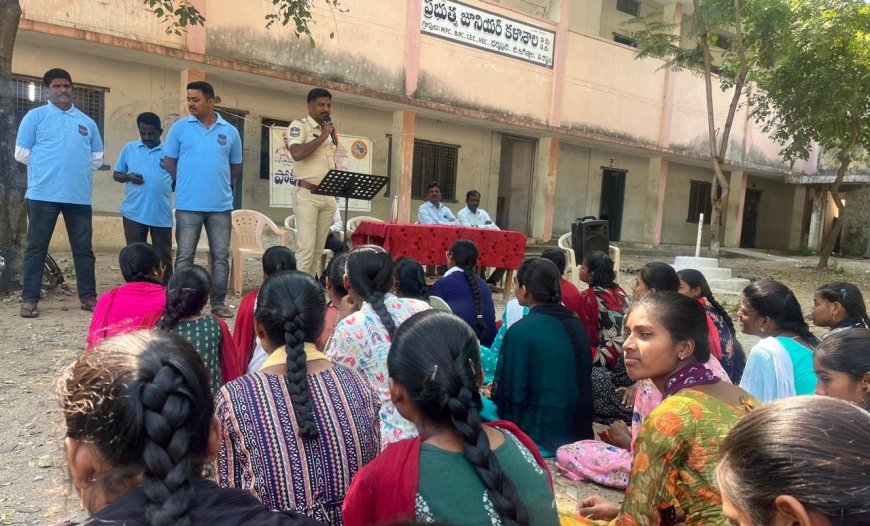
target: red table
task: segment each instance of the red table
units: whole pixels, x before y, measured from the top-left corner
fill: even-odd
[[[505,277],[504,298],[508,299],[514,270],[518,268],[525,258],[526,236],[521,232],[442,225],[401,224],[365,221],[359,224],[352,235],[353,245],[372,244],[382,246],[395,259],[402,257],[413,257],[425,265],[446,265],[446,253],[454,242],[459,239],[470,239],[478,246],[479,254],[478,266],[504,268],[508,270]]]

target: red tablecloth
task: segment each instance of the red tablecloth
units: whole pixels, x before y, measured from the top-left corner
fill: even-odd
[[[359,224],[352,236],[353,245],[368,244],[376,244],[386,249],[395,260],[401,257],[413,257],[425,265],[446,265],[446,254],[453,242],[459,239],[470,239],[477,245],[480,255],[478,261],[479,266],[518,269],[525,257],[526,237],[523,233],[513,231],[458,227],[442,225],[399,224],[366,221]]]

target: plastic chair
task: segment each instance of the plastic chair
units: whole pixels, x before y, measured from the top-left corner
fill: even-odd
[[[297,251],[297,231],[295,223],[295,215],[288,215],[284,221],[284,226],[287,232],[289,242],[288,247],[295,252]],[[319,275],[323,275],[328,262],[334,255],[332,250],[324,248],[321,252],[318,273]],[[339,233],[334,233],[338,238],[343,240],[343,232],[337,232]]]
[[[580,265],[577,264],[574,251],[572,247],[572,235],[570,232],[560,236],[557,246],[565,252],[567,263],[566,268],[566,272],[570,273],[570,280],[579,290],[580,286],[579,271]],[[614,262],[615,279],[618,282],[620,274],[620,267],[621,253],[619,248],[613,245],[609,245],[609,250],[611,258]]]
[[[356,216],[347,221],[347,225],[346,227],[348,236],[352,235],[360,223],[366,221],[380,222],[384,222],[383,220],[370,216]]]
[[[279,228],[271,219],[259,212],[252,210],[233,210],[232,215],[231,254],[231,266],[230,285],[237,296],[241,295],[243,286],[245,258],[262,256],[266,248],[263,243],[263,233],[268,228],[274,234],[281,238],[282,245],[287,246],[288,242],[287,232]]]

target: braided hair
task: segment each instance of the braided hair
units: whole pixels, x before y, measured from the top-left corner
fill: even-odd
[[[141,282],[146,282],[156,284],[161,284],[157,278],[156,273],[161,267],[161,262],[159,257],[156,252],[150,244],[140,242],[136,242],[128,245],[121,250],[119,254],[119,266],[126,283]]]
[[[561,276],[555,264],[547,258],[531,258],[524,261],[517,273],[517,283],[525,288],[528,293],[537,301],[544,304],[556,304],[561,303],[561,285],[560,280]]]
[[[679,279],[683,281],[691,288],[699,288],[701,295],[724,320],[731,333],[732,347],[735,358],[741,368],[745,365],[746,357],[742,345],[736,337],[737,333],[732,320],[726,309],[717,302],[705,277],[701,272],[695,269],[683,269],[678,272]]]
[[[813,348],[820,343],[816,336],[811,333],[802,313],[801,307],[793,292],[783,283],[770,279],[762,279],[747,286],[743,291],[742,296],[749,306],[762,317],[768,317],[772,319],[780,330],[793,332],[799,335],[807,345]]]
[[[483,301],[477,277],[475,273],[479,253],[477,247],[472,240],[465,239],[459,239],[451,245],[450,252],[453,260],[456,266],[462,270],[467,280],[472,293],[475,309],[476,318],[473,329],[479,340],[482,341],[486,338],[488,332],[488,328],[484,319],[483,308]]]
[[[392,290],[394,281],[393,262],[389,255],[383,248],[376,246],[362,246],[352,250],[349,254],[347,259],[346,272],[352,288],[362,299],[370,304],[384,326],[391,339],[396,333],[397,327],[384,302],[385,295]]]
[[[272,275],[265,281],[258,294],[257,305],[254,315],[255,320],[262,325],[271,343],[284,342],[287,358],[286,364],[287,374],[285,378],[286,384],[291,400],[300,438],[304,440],[317,438],[318,432],[311,403],[307,374],[307,366],[304,343],[316,341],[324,325],[326,306],[322,286],[308,274],[296,271],[286,271]]]
[[[269,276],[278,272],[292,270],[297,270],[297,263],[295,255],[289,248],[282,246],[272,246],[265,250],[262,257],[262,266],[264,276]]]
[[[408,257],[403,257],[396,261],[395,266],[395,270],[396,288],[399,296],[429,302],[430,292],[426,284],[424,270],[421,264],[416,259]]]
[[[167,287],[167,294],[164,314],[158,322],[156,328],[167,331],[172,330],[182,318],[198,314],[205,306],[209,297],[211,282],[208,272],[202,267],[198,265],[194,265],[177,271],[171,277]]]
[[[195,497],[191,481],[202,476],[214,406],[207,374],[202,360],[191,343],[180,336],[156,331],[139,331],[104,340],[90,351],[79,356],[58,383],[58,395],[69,438],[92,443],[108,470],[98,476],[97,481],[112,498],[135,488],[140,478],[147,502],[145,513],[148,523],[155,526],[192,524],[189,512]]]
[[[845,282],[834,282],[825,285],[817,289],[816,295],[831,303],[837,302],[841,304],[849,318],[857,318],[861,319],[866,327],[870,329],[870,322],[863,297],[859,289],[855,285]]]
[[[460,318],[452,314],[434,310],[427,310],[413,315],[402,324],[393,340],[387,360],[389,377],[406,390],[413,404],[424,417],[433,422],[453,427],[462,436],[464,456],[474,468],[484,485],[488,496],[504,525],[528,525],[530,521],[528,510],[520,498],[517,488],[511,479],[502,469],[483,428],[480,414],[482,403],[478,388],[481,372],[479,343],[471,328]]]

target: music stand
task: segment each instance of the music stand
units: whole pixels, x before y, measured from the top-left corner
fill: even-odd
[[[331,169],[327,173],[317,188],[312,194],[345,198],[343,229],[344,242],[347,242],[346,230],[347,226],[349,198],[371,201],[388,182],[389,178],[384,176]]]

